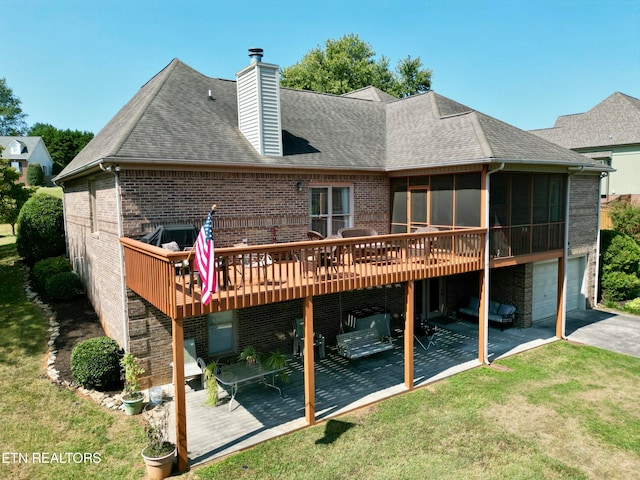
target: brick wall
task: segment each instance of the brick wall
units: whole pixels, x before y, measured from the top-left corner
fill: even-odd
[[[273,242],[273,227],[277,227],[277,242],[305,241],[309,223],[308,200],[308,188],[310,184],[354,184],[354,224],[371,227],[382,233],[388,232],[389,216],[389,206],[388,179],[383,175],[300,175],[280,173],[218,172],[186,172],[122,170],[121,174],[123,205],[123,230],[126,237],[139,238],[162,224],[192,223],[198,227],[202,224],[212,204],[218,205],[213,219],[216,245],[229,247],[247,237],[250,244],[264,244]],[[298,193],[295,185],[299,181],[303,182],[303,191]]]
[[[595,287],[594,283],[597,260],[596,253],[596,243],[598,232],[597,220],[599,207],[599,175],[594,175],[571,175],[570,203],[569,212],[570,217],[569,228],[569,256],[585,255],[587,259],[585,283],[586,299],[589,306],[595,306]]]

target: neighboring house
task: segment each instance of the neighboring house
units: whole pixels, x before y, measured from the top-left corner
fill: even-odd
[[[143,361],[151,384],[171,381],[171,361],[181,364],[183,338],[195,338],[198,357],[235,357],[248,344],[263,350],[292,351],[292,320],[304,316],[307,332],[323,332],[328,347],[334,344],[349,310],[375,305],[405,315],[405,349],[413,353],[413,312],[429,316],[467,306],[471,296],[480,298],[478,360],[487,362],[488,335],[500,335],[500,329],[488,329],[489,299],[517,306],[516,326],[525,328],[543,317],[556,317],[556,336],[564,336],[564,309],[585,308],[593,302],[598,260],[597,247],[600,176],[608,167],[432,92],[398,100],[372,87],[341,96],[279,88],[278,66],[262,62],[257,52],[234,81],[207,77],[175,59],[143,87],[54,180],[63,187],[68,252],[107,333]],[[200,228],[214,203],[213,228],[218,264],[218,289],[209,305],[201,304],[199,288],[181,263],[194,258],[189,252],[173,252],[137,241],[160,225],[193,224]],[[314,423],[313,343],[305,344],[306,418]],[[341,228],[358,226],[374,235],[366,238],[334,238]],[[405,384],[413,387],[413,355],[405,353]],[[184,408],[184,382],[175,381],[177,409]],[[330,239],[309,241],[307,231],[316,230]]]
[[[2,147],[1,157],[9,160],[11,165],[21,174],[18,182],[26,184],[27,170],[29,164],[38,163],[41,167],[45,177],[45,181],[49,181],[52,175],[53,161],[42,138],[38,136],[0,136],[0,147]]]
[[[633,201],[640,201],[640,100],[616,91],[604,100],[585,113],[559,116],[553,128],[534,130],[530,132],[540,137],[604,163],[616,169],[603,180],[601,194],[605,201],[612,200],[621,195],[629,195]]]

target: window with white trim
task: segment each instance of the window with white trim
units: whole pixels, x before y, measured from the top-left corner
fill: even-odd
[[[328,185],[324,186],[318,185],[309,187],[309,197],[310,229],[318,232],[325,236],[336,234],[339,229],[352,226],[353,222],[353,208],[352,187],[344,185]]]

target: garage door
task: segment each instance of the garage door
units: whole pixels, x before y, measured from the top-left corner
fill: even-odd
[[[566,311],[572,311],[585,308],[585,298],[583,291],[585,257],[570,258],[567,263],[567,290]]]
[[[533,279],[533,296],[532,321],[539,320],[556,315],[557,301],[557,261],[534,264]],[[566,311],[572,311],[585,308],[585,297],[583,291],[585,257],[571,258],[567,263],[567,286]]]
[[[536,263],[533,267],[533,295],[532,322],[556,315],[557,305],[557,260],[552,262]]]

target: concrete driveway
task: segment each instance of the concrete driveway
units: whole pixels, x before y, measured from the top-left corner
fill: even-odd
[[[568,340],[597,347],[632,356],[640,357],[640,316],[633,315],[612,311],[597,309],[570,312],[566,315],[566,335]]]

